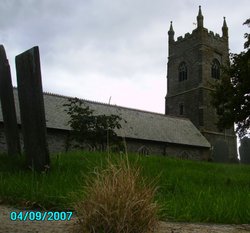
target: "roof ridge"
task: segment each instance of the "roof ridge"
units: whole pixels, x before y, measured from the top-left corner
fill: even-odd
[[[148,113],[156,115],[164,116],[168,117],[181,119],[185,120],[189,119],[188,118],[176,116],[170,115],[168,115],[161,113],[145,110],[134,108],[123,106],[118,105],[114,104],[110,104],[98,101],[85,99],[76,97],[68,96],[54,93],[48,92],[43,92],[44,94],[54,96],[65,98],[77,98],[83,101],[89,102],[91,103],[95,103],[103,105],[108,106],[119,108],[128,109],[128,110],[137,111],[141,112]]]
[[[161,113],[145,110],[134,108],[123,106],[118,105],[114,104],[110,104],[98,101],[91,100],[75,97],[70,96],[66,95],[60,94],[44,91],[43,90],[43,94],[57,97],[66,98],[77,98],[83,101],[93,103],[109,106],[119,108],[121,108],[134,111],[147,113],[157,115],[168,117],[175,118],[179,119],[188,120],[188,118],[178,116],[168,115]],[[13,89],[17,89],[17,87],[13,87]]]

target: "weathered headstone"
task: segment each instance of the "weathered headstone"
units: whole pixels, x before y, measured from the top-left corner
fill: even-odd
[[[21,151],[20,146],[20,141],[17,122],[15,106],[14,100],[13,89],[11,78],[10,68],[6,55],[5,50],[3,45],[0,45],[0,95],[2,111],[3,116],[4,128],[6,140],[7,145],[8,155],[13,156],[19,155]]]
[[[229,151],[228,146],[226,142],[227,141],[221,140],[217,140],[214,145],[213,152],[213,158],[214,162],[220,162],[222,163],[229,162]]]
[[[239,148],[240,158],[240,162],[244,164],[250,164],[250,138],[246,137],[244,137],[244,138],[240,140],[241,144]]]
[[[50,163],[48,147],[46,136],[46,128],[45,113],[43,96],[41,75],[40,62],[39,52],[39,48],[36,46],[25,52],[17,56],[16,57],[16,70],[17,74],[18,94],[19,98],[21,119],[24,144],[24,150],[26,155],[28,166],[38,171],[43,171],[48,169]]]

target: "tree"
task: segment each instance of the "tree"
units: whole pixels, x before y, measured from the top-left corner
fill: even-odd
[[[250,47],[250,34],[249,33],[245,33],[244,36],[247,40],[244,44],[244,48],[246,49]],[[244,25],[248,25],[249,28],[250,26],[250,18],[246,20],[243,24]]]
[[[119,116],[112,114],[108,116],[106,115],[94,115],[94,111],[89,108],[83,101],[77,98],[69,98],[67,104],[63,104],[69,109],[65,110],[70,117],[69,124],[72,129],[70,136],[70,141],[74,140],[80,144],[87,143],[96,148],[101,146],[102,151],[105,147],[105,145],[114,143],[118,142],[118,137],[114,129],[120,129],[121,127],[120,121],[123,119]]]
[[[237,126],[236,131],[240,137],[243,137],[247,132],[250,126],[250,35],[246,32],[244,36],[247,40],[244,44],[244,48],[247,50],[237,54],[230,54],[230,61],[228,66],[222,68],[223,73],[221,81],[217,83],[212,87],[216,90],[212,94],[212,99],[211,103],[216,109],[218,116],[218,122],[217,124],[218,128],[222,130],[227,128],[231,128],[235,122]],[[249,27],[250,27],[250,18],[243,23]]]

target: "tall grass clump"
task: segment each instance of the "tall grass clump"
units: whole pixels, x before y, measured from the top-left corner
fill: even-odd
[[[154,202],[154,196],[156,191],[156,187],[155,183],[150,183],[141,177],[139,166],[131,166],[127,159],[119,159],[115,162],[107,158],[107,167],[95,171],[93,176],[87,178],[84,190],[85,198],[76,204],[76,211],[80,221],[81,226],[84,232],[89,233],[141,233],[152,232],[157,224],[157,218],[158,206],[156,202]]]

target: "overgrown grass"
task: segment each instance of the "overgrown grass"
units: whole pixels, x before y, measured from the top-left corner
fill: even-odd
[[[107,167],[104,169],[98,169],[94,172],[92,177],[88,177],[84,186],[84,199],[76,204],[76,208],[77,214],[84,232],[93,233],[147,233],[154,232],[155,228],[157,225],[157,213],[159,208],[154,199],[157,188],[152,182],[148,182],[141,175],[140,167],[136,166],[132,166],[126,158],[119,159],[114,162],[107,158]]]
[[[156,194],[156,200],[162,207],[159,217],[163,220],[167,219],[175,221],[203,222],[226,223],[250,223],[250,166],[244,165],[227,165],[202,162],[196,162],[172,159],[160,156],[138,157],[130,154],[129,158],[133,165],[136,161],[137,157],[137,163],[142,167],[142,175],[150,180],[158,176],[158,190]],[[71,152],[71,153],[56,155],[52,156],[52,160],[51,171],[47,174],[37,174],[23,169],[23,160],[13,160],[4,155],[0,156],[0,198],[3,202],[18,205],[27,205],[31,207],[38,206],[48,209],[72,209],[75,203],[83,198],[82,191],[82,185],[86,176],[91,175],[96,167],[106,167],[106,155],[102,153]],[[113,155],[114,158],[120,155]]]

